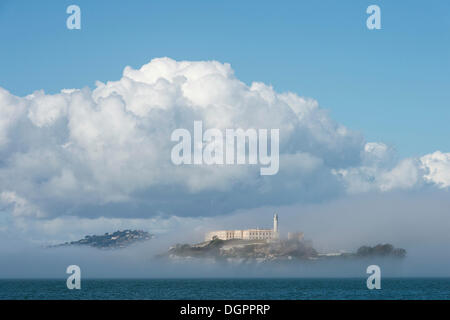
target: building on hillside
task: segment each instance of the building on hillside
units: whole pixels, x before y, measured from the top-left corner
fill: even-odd
[[[223,230],[213,231],[206,233],[205,237],[205,241],[209,241],[215,239],[215,238],[223,240],[241,239],[244,240],[270,240],[279,238],[278,225],[278,215],[274,213],[273,222],[273,229],[263,229],[255,228],[257,229],[234,230]]]

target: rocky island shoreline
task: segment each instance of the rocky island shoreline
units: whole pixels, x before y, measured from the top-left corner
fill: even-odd
[[[406,249],[396,248],[390,244],[378,244],[374,246],[361,246],[356,252],[350,253],[341,252],[337,253],[318,253],[309,241],[298,240],[294,239],[269,241],[261,240],[243,240],[239,239],[227,240],[215,239],[196,244],[177,244],[169,248],[167,252],[158,256],[160,258],[165,258],[171,260],[184,260],[203,259],[216,262],[231,263],[253,263],[309,261],[341,259],[385,258],[403,259],[406,255]]]

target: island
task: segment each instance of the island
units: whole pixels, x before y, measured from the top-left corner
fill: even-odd
[[[241,263],[256,263],[290,261],[302,261],[340,259],[371,258],[375,257],[392,258],[398,259],[406,256],[406,249],[396,248],[390,244],[378,244],[374,246],[361,246],[356,252],[352,253],[341,252],[337,253],[319,253],[314,249],[309,241],[304,241],[295,239],[271,241],[259,240],[228,240],[214,239],[212,240],[192,245],[188,244],[177,244],[169,248],[167,252],[157,257],[174,260],[187,259],[185,260],[198,259],[206,259],[218,262]]]
[[[76,241],[66,242],[61,244],[50,246],[51,247],[81,246],[87,246],[96,248],[101,249],[119,249],[129,247],[129,246],[138,242],[142,242],[147,241],[155,237],[147,232],[140,230],[125,230],[121,231],[119,230],[112,233],[106,233],[103,235],[88,235],[81,239]]]
[[[345,252],[319,253],[313,246],[311,241],[305,240],[303,232],[289,232],[286,238],[282,238],[279,231],[278,215],[274,213],[273,220],[273,227],[263,229],[257,228],[249,229],[209,231],[205,235],[204,241],[196,244],[177,244],[173,246],[165,253],[158,255],[159,258],[166,258],[170,260],[208,259],[217,262],[242,263],[285,262],[326,260],[339,259],[387,258],[400,259],[406,257],[406,250],[401,248],[396,248],[390,244],[378,244],[374,246],[361,246],[356,252],[350,253]]]

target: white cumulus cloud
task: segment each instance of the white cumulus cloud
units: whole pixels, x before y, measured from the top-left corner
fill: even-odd
[[[442,188],[446,188],[450,186],[450,153],[443,153],[439,151],[424,156],[420,158],[422,166],[427,172],[424,177],[426,181],[439,185]]]
[[[366,143],[363,136],[334,121],[319,105],[317,101],[290,92],[278,93],[271,86],[258,82],[248,85],[236,78],[230,65],[214,61],[177,61],[167,58],[157,58],[138,69],[126,67],[120,80],[103,83],[97,81],[95,89],[66,89],[57,94],[46,94],[41,90],[24,97],[17,97],[0,87],[0,191],[3,203],[8,203],[15,215],[54,218],[62,216],[89,218],[147,218],[155,216],[212,216],[237,209],[323,200],[346,192],[383,191],[413,188],[421,185],[424,181],[442,187],[450,186],[449,156],[439,152],[416,159],[394,160],[392,149],[380,142]],[[174,144],[170,139],[171,132],[178,128],[193,129],[194,120],[202,120],[205,128],[280,129],[280,170],[276,176],[260,176],[258,167],[249,165],[231,166],[175,166],[169,158]]]

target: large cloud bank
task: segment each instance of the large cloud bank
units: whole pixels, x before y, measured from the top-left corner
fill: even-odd
[[[156,216],[211,216],[243,208],[319,201],[343,194],[373,191],[382,192],[429,187],[447,189],[450,185],[450,154],[439,151],[419,158],[398,160],[391,148],[380,142],[366,142],[363,136],[333,121],[315,100],[302,97],[294,93],[278,93],[270,86],[256,81],[248,86],[235,77],[230,65],[212,61],[192,62],[158,58],[136,70],[126,66],[121,80],[95,84],[97,88],[69,89],[53,95],[38,91],[25,97],[16,97],[0,87],[0,202],[14,219],[55,219],[61,216],[72,216],[86,218],[150,218]],[[192,130],[194,120],[202,120],[205,128],[253,128],[280,129],[280,170],[276,176],[260,176],[258,166],[247,165],[229,166],[175,166],[169,158],[174,144],[170,139],[172,131],[178,128]]]

